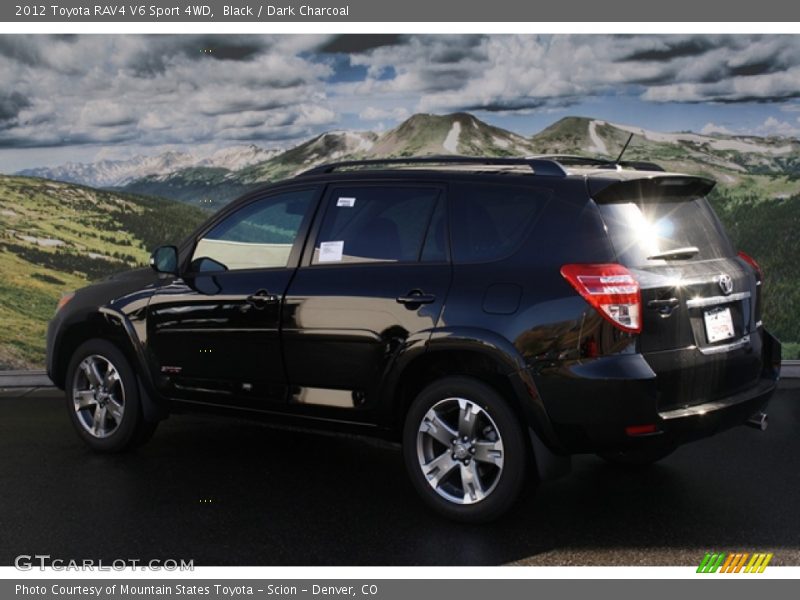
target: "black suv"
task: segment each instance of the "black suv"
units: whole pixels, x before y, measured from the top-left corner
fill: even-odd
[[[328,429],[336,428],[399,439],[412,483],[427,504],[450,517],[472,521],[490,520],[510,508],[531,470],[542,480],[563,471],[573,453],[597,453],[616,464],[643,465],[664,457],[680,444],[744,423],[766,427],[764,410],[779,377],[781,344],[764,329],[760,315],[762,275],[755,261],[734,249],[705,197],[715,183],[705,178],[667,173],[650,163],[612,163],[571,157],[508,159],[450,157],[345,162],[323,166],[245,196],[213,216],[178,247],[164,245],[153,252],[151,267],[111,277],[64,297],[48,331],[48,374],[66,393],[69,415],[78,433],[95,451],[116,452],[141,444],[168,413],[200,408]]]

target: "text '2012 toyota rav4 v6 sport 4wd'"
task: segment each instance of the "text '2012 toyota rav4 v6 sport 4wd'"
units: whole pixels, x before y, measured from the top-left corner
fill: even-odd
[[[215,214],[179,247],[163,246],[153,252],[152,267],[108,278],[64,298],[48,331],[48,373],[65,390],[69,414],[79,435],[96,451],[119,451],[143,442],[168,412],[201,407],[326,428],[343,428],[400,439],[410,479],[426,503],[449,517],[473,521],[493,519],[513,504],[529,472],[543,478],[562,468],[572,453],[597,453],[613,463],[646,464],[668,455],[677,445],[744,423],[765,425],[763,412],[779,376],[780,346],[760,322],[761,271],[751,258],[735,251],[705,197],[714,183],[704,178],[665,173],[652,164],[623,164],[572,158],[488,159],[450,157],[350,162],[323,166],[250,194]]]

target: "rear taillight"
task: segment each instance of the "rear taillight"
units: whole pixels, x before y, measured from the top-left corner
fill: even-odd
[[[739,257],[753,267],[756,273],[758,279],[760,282],[763,278],[763,274],[761,269],[758,263],[750,256],[743,251],[739,251],[738,254]]]
[[[579,294],[605,318],[618,328],[626,332],[637,333],[641,332],[641,296],[639,283],[624,266],[617,264],[568,264],[561,267],[561,274],[576,290]]]

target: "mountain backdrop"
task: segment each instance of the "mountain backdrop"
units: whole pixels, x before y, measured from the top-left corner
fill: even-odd
[[[625,159],[654,161],[668,170],[710,176],[719,182],[711,199],[738,247],[757,258],[765,271],[765,323],[786,342],[786,356],[797,356],[800,334],[800,272],[794,249],[800,228],[800,141],[791,138],[656,132],[590,118],[568,116],[530,137],[489,125],[466,112],[446,115],[416,114],[393,129],[381,133],[365,131],[330,131],[289,149],[265,149],[254,145],[226,148],[209,155],[174,152],[128,159],[23,170],[13,177],[0,177],[0,268],[12,275],[0,283],[0,315],[4,322],[21,323],[13,332],[0,331],[0,368],[33,366],[42,363],[44,328],[59,294],[107,273],[145,262],[148,250],[161,242],[178,240],[207,215],[240,194],[268,182],[292,176],[316,165],[337,160],[451,154],[493,156],[520,156],[553,153],[615,158],[633,133]]]

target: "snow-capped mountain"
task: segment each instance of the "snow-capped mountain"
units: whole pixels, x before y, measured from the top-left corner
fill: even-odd
[[[743,175],[800,173],[800,141],[788,138],[745,136],[715,133],[701,134],[690,132],[666,133],[584,117],[565,117],[532,137],[531,141],[538,153],[587,155],[616,158],[632,133],[633,137],[625,153],[625,159],[653,161],[671,170],[692,173],[705,173],[726,184],[736,183]]]
[[[77,163],[69,162],[61,166],[27,169],[16,173],[20,175],[29,176],[81,184],[99,188],[122,187],[140,179],[151,177],[166,176],[185,169],[200,167],[223,169],[235,171],[256,163],[264,161],[278,154],[280,150],[269,150],[252,145],[221,148],[209,155],[197,156],[186,152],[168,151],[152,156],[139,155],[123,160],[103,160],[92,163]]]
[[[800,142],[793,139],[690,132],[665,133],[583,117],[565,117],[530,138],[490,125],[467,113],[445,115],[416,114],[392,129],[380,134],[368,131],[332,131],[324,133],[286,150],[268,150],[255,145],[227,147],[205,155],[171,151],[153,156],[85,164],[69,163],[60,167],[25,170],[20,174],[166,197],[213,208],[221,205],[258,184],[290,177],[319,164],[341,160],[451,154],[481,156],[523,156],[537,154],[573,154],[616,158],[632,132],[633,136],[624,159],[653,161],[670,170],[709,175],[725,185],[735,185],[753,175],[800,177]]]
[[[419,155],[443,155],[452,154],[482,156],[524,156],[533,152],[533,147],[526,138],[513,132],[490,125],[467,113],[456,113],[447,115],[415,114],[395,128],[385,133],[377,140],[370,153],[372,157],[399,157]]]

